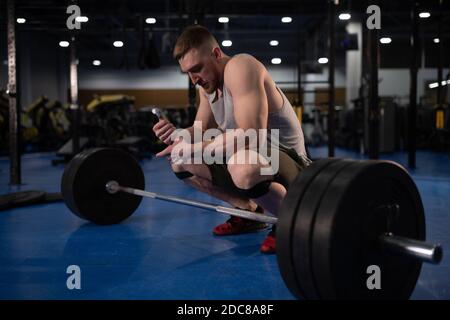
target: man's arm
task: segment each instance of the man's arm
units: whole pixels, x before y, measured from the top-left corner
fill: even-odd
[[[244,131],[248,129],[267,129],[268,109],[267,97],[264,86],[264,76],[266,71],[263,65],[251,56],[242,55],[232,58],[226,66],[224,73],[224,82],[231,94],[233,100],[234,110],[234,115],[237,129],[243,129],[243,131],[234,131],[225,133],[218,137],[212,142],[203,142],[203,148],[209,145],[210,148],[214,149],[216,153],[226,154],[228,148],[233,148],[233,152],[237,151],[237,141],[245,141],[241,135],[245,135]],[[257,141],[260,137],[258,132],[256,132],[256,141],[250,141],[254,147]]]
[[[265,68],[257,60],[250,56],[242,55],[230,60],[225,69],[224,77],[224,81],[232,96],[233,100],[235,121],[238,128],[246,130],[250,128],[255,129],[267,129],[268,105],[267,97],[264,86],[264,80]]]
[[[210,128],[217,128],[217,125],[214,119],[213,113],[212,113],[210,104],[205,94],[204,90],[200,86],[199,92],[200,102],[198,107],[196,116],[195,121],[193,126],[184,129],[182,130],[188,131],[192,141],[194,138],[194,131],[195,129],[194,124],[198,127],[201,126],[200,129],[202,133],[206,130]],[[157,154],[158,157],[162,156],[166,156],[170,154],[174,146],[171,144],[165,149]],[[202,143],[201,141],[197,143]]]
[[[200,87],[199,92],[200,101],[197,112],[195,120],[196,122],[200,122],[202,125],[202,131],[204,131],[210,128],[214,128],[218,127],[214,119],[210,104],[205,94],[204,89]]]

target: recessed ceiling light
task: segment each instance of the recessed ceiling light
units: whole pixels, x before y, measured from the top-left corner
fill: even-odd
[[[232,45],[232,41],[230,40],[226,40],[222,41],[222,46],[227,47],[233,46]]]
[[[60,41],[59,44],[60,47],[68,47],[69,46],[69,42],[67,41]]]
[[[339,19],[342,20],[347,20],[351,19],[351,14],[349,13],[342,13],[339,15]]]
[[[87,16],[79,16],[75,18],[75,21],[85,23],[83,22],[88,22],[88,20],[89,20]]]
[[[114,47],[123,47],[124,43],[121,41],[114,41],[113,44]]]
[[[279,58],[272,58],[271,61],[272,64],[280,64],[281,63],[281,59]]]
[[[420,14],[419,12],[419,17],[422,18],[428,18],[432,15],[428,12],[421,12]]]

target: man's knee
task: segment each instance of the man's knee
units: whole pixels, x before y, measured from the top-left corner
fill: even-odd
[[[235,184],[239,188],[244,189],[248,189],[252,187],[256,184],[262,181],[271,179],[271,176],[266,176],[262,175],[261,169],[268,164],[267,160],[262,157],[259,153],[253,150],[240,150],[233,154],[230,158],[227,164],[227,168]]]
[[[236,186],[241,189],[248,189],[257,183],[257,174],[258,176],[257,168],[253,168],[251,165],[241,164],[229,164],[227,167],[233,181]]]
[[[270,185],[274,177],[261,174],[261,164],[251,164],[245,163],[240,165],[239,162],[230,162],[227,166],[229,172],[235,185],[239,190],[241,194],[249,198],[254,199],[258,198],[264,195],[270,191]]]

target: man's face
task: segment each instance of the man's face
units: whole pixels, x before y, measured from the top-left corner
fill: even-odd
[[[193,84],[198,84],[204,89],[206,93],[210,94],[214,93],[219,86],[220,82],[220,77],[217,65],[217,60],[213,52],[206,49],[200,49],[192,48],[179,60],[181,71],[188,74]]]

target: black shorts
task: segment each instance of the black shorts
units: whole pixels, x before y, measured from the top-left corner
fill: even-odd
[[[301,171],[312,162],[306,157],[300,157],[294,149],[287,149],[279,145],[279,172],[273,177],[275,182],[282,184],[288,191],[290,185]],[[214,164],[207,165],[212,178],[212,184],[235,194],[240,194],[239,188],[235,185],[229,172],[226,163],[220,164]]]

